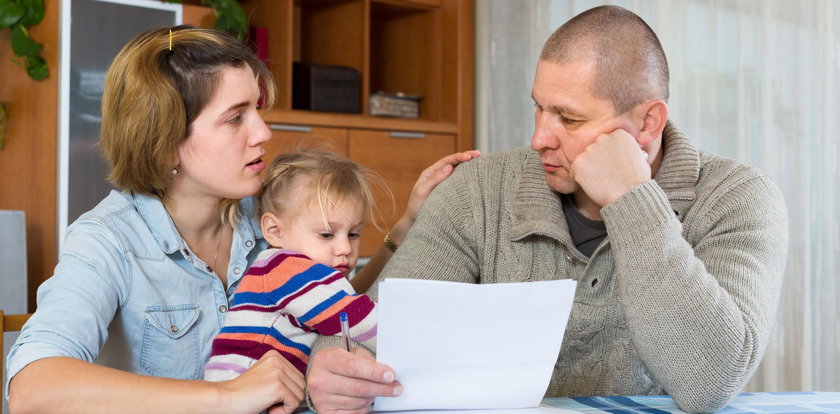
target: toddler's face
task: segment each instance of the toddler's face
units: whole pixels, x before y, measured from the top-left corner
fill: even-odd
[[[284,224],[279,236],[278,247],[303,253],[315,261],[341,271],[346,276],[355,266],[359,256],[360,235],[364,222],[364,213],[363,204],[355,200],[346,200],[337,204],[330,203],[327,209],[327,216],[325,220],[316,200],[307,207],[297,211],[293,218],[283,220]],[[329,223],[327,228],[325,221]]]

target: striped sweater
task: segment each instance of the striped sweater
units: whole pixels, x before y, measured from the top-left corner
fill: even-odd
[[[375,350],[376,328],[376,305],[365,295],[357,295],[342,273],[325,265],[316,263],[304,255],[290,251],[271,248],[260,253],[256,260],[243,277],[233,297],[223,328],[213,341],[210,360],[204,367],[204,380],[221,381],[235,378],[251,366],[268,351],[276,350],[302,372],[306,371],[311,347],[318,335],[341,335],[339,314],[346,311],[350,324],[350,333],[353,340]]]

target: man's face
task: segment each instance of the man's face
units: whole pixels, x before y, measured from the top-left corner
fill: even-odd
[[[594,97],[590,90],[595,71],[594,64],[585,60],[561,65],[540,59],[538,63],[532,94],[535,105],[535,127],[531,143],[532,149],[539,152],[548,185],[552,190],[566,194],[574,194],[581,190],[572,173],[571,166],[577,156],[601,134],[609,133],[619,128],[626,130],[635,137],[637,133],[627,114],[615,114],[613,101]]]

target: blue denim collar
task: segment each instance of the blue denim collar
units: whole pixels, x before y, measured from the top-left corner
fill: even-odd
[[[188,247],[178,232],[170,216],[166,210],[162,202],[158,197],[149,195],[129,193],[124,193],[140,214],[157,242],[166,254],[171,254]],[[236,227],[235,231],[244,244],[251,240],[251,247],[259,239],[263,237],[258,221],[255,215],[255,201],[253,197],[248,197],[240,201],[237,211],[239,222]]]

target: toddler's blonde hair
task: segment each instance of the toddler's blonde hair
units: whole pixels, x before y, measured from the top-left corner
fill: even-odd
[[[363,203],[363,213],[378,230],[384,229],[382,216],[377,208],[373,189],[380,191],[388,197],[393,205],[393,195],[384,180],[378,174],[347,159],[326,151],[305,149],[291,153],[281,155],[275,158],[266,173],[263,186],[258,196],[259,200],[258,217],[268,212],[282,218],[293,218],[296,211],[305,206],[315,205],[319,206],[326,225],[329,230],[327,212],[328,206],[350,201],[357,201]]]

